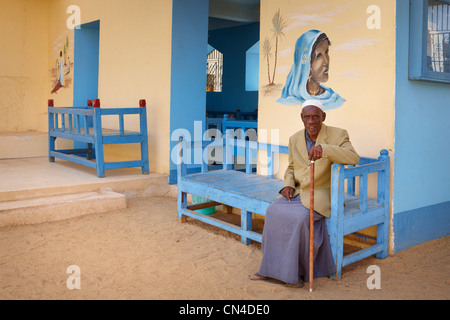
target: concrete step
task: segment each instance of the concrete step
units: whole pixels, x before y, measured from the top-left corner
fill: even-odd
[[[8,159],[0,160],[0,202],[7,201],[15,201],[36,198],[97,191],[103,188],[109,187],[116,192],[125,194],[127,198],[153,196],[163,196],[171,194],[177,195],[168,183],[168,175],[155,173],[143,175],[140,168],[130,168],[107,170],[105,178],[97,178],[95,169],[78,164],[63,160],[58,160],[54,163],[50,163],[47,157]]]
[[[44,222],[61,220],[89,214],[97,213],[126,208],[126,198],[125,194],[115,192],[110,188],[105,188],[98,191],[43,197],[29,199],[0,202],[0,227],[15,225],[44,223]]]

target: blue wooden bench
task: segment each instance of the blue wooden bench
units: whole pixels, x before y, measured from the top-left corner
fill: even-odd
[[[243,112],[242,113],[240,109],[235,110],[237,111],[223,111],[207,110],[206,115],[207,118],[211,118],[222,119],[225,115],[229,115],[231,119],[232,118],[233,118],[237,120],[250,120],[257,121],[258,115],[258,109],[254,109],[256,110],[252,112]]]
[[[225,133],[227,129],[231,129],[231,128],[235,129],[239,128],[245,133],[248,129],[252,129],[257,130],[258,124],[257,120],[253,119],[250,120],[246,119],[242,120],[232,117],[228,114],[224,114],[222,118],[216,118],[206,117],[206,129],[216,129],[221,132]]]
[[[280,197],[279,191],[283,186],[284,181],[274,178],[274,163],[277,154],[289,154],[288,147],[248,141],[224,138],[221,143],[223,147],[223,169],[208,172],[208,165],[202,162],[202,172],[187,175],[182,155],[178,164],[178,214],[180,221],[184,222],[188,216],[234,233],[241,236],[241,242],[246,245],[250,244],[252,240],[261,242],[263,235],[252,230],[252,212],[264,216],[267,208],[276,198]],[[382,150],[379,159],[363,158],[357,166],[344,166],[340,164],[333,164],[332,171],[331,201],[331,217],[326,219],[333,255],[337,270],[335,277],[340,279],[342,267],[375,254],[379,258],[386,258],[388,253],[389,211],[389,177],[390,159],[386,150]],[[365,229],[371,226],[377,226],[377,235],[376,244],[345,256],[343,249],[343,236]],[[241,213],[241,224],[238,226],[218,219],[213,216],[205,216],[195,211],[201,209],[222,204],[240,209]],[[255,149],[267,154],[267,176],[252,174],[252,154]],[[232,160],[237,148],[245,148],[246,172],[232,170]],[[368,174],[378,174],[377,187],[377,200],[369,199],[367,194],[368,184]],[[188,206],[187,198],[188,194],[196,195],[211,201]],[[186,143],[181,140],[178,146],[181,156],[187,149],[192,147],[192,143]],[[212,142],[202,142],[204,148],[208,147]],[[355,185],[359,188],[359,192],[355,192]]]
[[[135,167],[141,167],[143,174],[149,174],[148,145],[146,108],[146,104],[145,100],[139,100],[139,108],[100,108],[100,101],[97,99],[93,100],[89,100],[86,107],[54,107],[54,100],[48,100],[48,119],[49,161],[54,162],[55,158],[59,158],[81,164],[90,167],[96,168],[97,176],[104,177],[105,170],[112,169]],[[141,149],[141,159],[132,161],[105,162],[103,146],[109,144],[126,144],[129,143],[140,143]],[[72,140],[76,142],[86,143],[87,148],[79,148],[60,150],[55,150],[55,140],[58,138]],[[135,132],[126,131],[124,127],[124,115],[138,115],[140,119],[140,132]],[[119,126],[119,130],[107,129],[102,128],[102,115],[117,115]]]
[[[225,133],[227,129],[231,129],[231,128],[235,129],[238,128],[244,131],[244,132],[248,130],[249,129],[253,129],[257,130],[258,126],[258,124],[257,120],[237,120],[234,118],[229,117],[229,115],[224,115],[223,119],[222,120],[222,124],[223,132]]]

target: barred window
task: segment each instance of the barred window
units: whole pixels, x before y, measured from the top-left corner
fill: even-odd
[[[223,64],[223,54],[216,49],[215,49],[209,53],[207,57],[207,92],[222,92],[222,86]]]
[[[420,80],[450,83],[450,0],[410,0],[410,16],[409,27],[410,31],[409,38],[409,78],[412,80]]]
[[[443,1],[429,0],[428,3],[428,22],[427,45],[427,67],[428,71],[445,73],[450,74],[450,5],[442,2]]]

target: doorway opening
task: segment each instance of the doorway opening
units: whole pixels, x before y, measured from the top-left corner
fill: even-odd
[[[80,25],[79,28],[74,28],[74,73],[73,96],[73,106],[87,106],[87,100],[95,99],[98,98],[99,59],[99,44],[100,22],[101,21],[97,20],[92,22]],[[87,143],[74,142],[74,148],[84,148]],[[89,128],[93,126],[92,119],[90,119],[88,124]],[[83,123],[80,125],[84,126],[84,119],[80,119]]]

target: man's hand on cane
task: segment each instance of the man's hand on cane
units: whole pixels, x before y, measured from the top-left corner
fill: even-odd
[[[315,161],[321,158],[322,158],[322,148],[319,144],[319,146],[313,147],[310,152],[309,156],[309,160],[312,161],[314,160]],[[284,197],[289,201],[291,200],[294,194],[295,190],[294,188],[290,187],[286,187],[282,189],[281,194]]]
[[[309,155],[309,159],[310,161],[314,160],[314,161],[319,159],[322,158],[322,148],[319,144],[319,146],[312,147]]]

